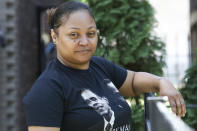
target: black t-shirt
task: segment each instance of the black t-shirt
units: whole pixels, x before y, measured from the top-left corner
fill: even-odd
[[[56,127],[60,127],[61,131],[130,131],[131,115],[130,107],[124,99],[120,94],[118,90],[126,79],[127,74],[126,70],[100,57],[92,57],[89,68],[86,70],[81,70],[70,68],[65,66],[56,58],[50,62],[46,69],[36,81],[31,89],[24,98],[23,100],[25,107],[27,122],[27,126],[39,126]]]

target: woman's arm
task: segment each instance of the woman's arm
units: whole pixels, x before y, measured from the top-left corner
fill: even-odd
[[[121,88],[119,89],[121,94],[124,96],[129,97],[133,97],[142,93],[153,92],[159,92],[160,94],[160,96],[168,96],[169,101],[173,112],[177,114],[179,116],[184,116],[186,111],[185,106],[184,100],[182,96],[167,79],[153,75],[153,74],[142,72],[138,72],[128,71],[127,77]]]
[[[34,126],[29,126],[28,129],[28,131],[60,131],[60,128],[56,127],[48,127]]]

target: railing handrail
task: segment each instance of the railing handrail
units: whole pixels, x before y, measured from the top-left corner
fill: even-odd
[[[186,108],[193,109],[197,109],[197,104],[186,104]],[[166,106],[169,108],[170,108],[170,106]]]
[[[145,131],[166,131],[164,130],[173,131],[195,131],[191,128],[179,118],[171,112],[169,110],[163,103],[159,102],[160,101],[167,100],[160,97],[156,98],[153,93],[148,93],[150,94],[145,94],[144,97],[145,105],[144,103],[145,109]],[[194,107],[196,106],[191,106],[190,104],[190,107]],[[151,95],[152,97],[152,98],[150,97]],[[148,101],[147,99],[148,97]],[[158,118],[159,116],[159,120]]]

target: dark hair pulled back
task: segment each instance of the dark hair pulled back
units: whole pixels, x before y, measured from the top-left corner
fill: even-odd
[[[94,15],[93,17],[92,12],[88,5],[85,4],[81,2],[73,1],[68,1],[70,2],[66,2],[62,4],[55,8],[52,8],[47,10],[49,26],[50,29],[54,29],[54,31],[62,25],[62,23],[66,21],[67,18],[68,20],[69,15],[74,12],[80,10],[87,10],[94,20]]]

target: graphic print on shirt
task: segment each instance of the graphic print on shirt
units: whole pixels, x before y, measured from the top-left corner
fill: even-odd
[[[111,90],[112,94],[119,94],[119,91],[113,83],[114,82],[112,82],[108,79],[104,79],[104,83],[106,84],[108,89]],[[124,98],[119,95],[115,97],[118,98],[122,100],[123,101],[125,101]],[[117,103],[119,107],[119,108],[123,108],[119,103],[118,101]]]
[[[113,101],[118,101],[116,103],[119,108],[122,109],[123,109],[123,106],[119,103],[121,102],[116,100],[118,99],[122,101],[125,101],[125,99],[121,96],[119,91],[114,84],[110,79],[105,79],[103,80],[106,86],[111,92],[113,96],[115,96],[116,99],[113,99]],[[115,128],[114,127],[112,131],[130,131],[130,124],[126,124]]]
[[[112,82],[108,79],[105,79],[103,80],[104,82],[110,90],[114,93],[118,93],[119,91],[118,90]]]
[[[92,107],[97,113],[103,117],[104,121],[104,126],[103,131],[112,131],[115,119],[115,117],[114,112],[109,105],[108,99],[104,97],[101,97],[97,95],[88,89],[86,89],[82,91],[81,95],[82,97],[90,107]]]

